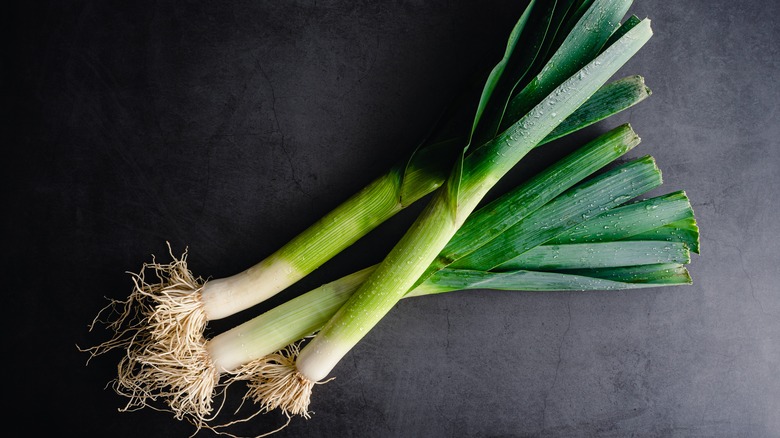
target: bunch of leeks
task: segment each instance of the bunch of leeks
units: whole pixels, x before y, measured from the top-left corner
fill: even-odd
[[[638,136],[626,125],[599,137],[513,191],[475,211],[488,191],[530,150],[602,120],[643,100],[649,93],[641,77],[633,76],[606,83],[644,44],[652,34],[649,21],[631,16],[620,24],[632,1],[620,0],[571,0],[546,2],[531,1],[510,34],[504,55],[475,92],[467,92],[410,155],[262,262],[234,276],[204,282],[189,271],[184,257],[169,264],[148,263],[135,278],[135,290],[126,301],[112,303],[118,314],[110,326],[117,333],[110,341],[87,350],[96,355],[119,347],[125,351],[114,388],[129,399],[126,409],[135,409],[161,399],[178,418],[186,417],[200,424],[213,415],[212,400],[221,379],[250,381],[250,394],[266,410],[280,408],[286,413],[307,416],[311,389],[401,298],[468,289],[545,290],[621,289],[690,283],[684,264],[689,261],[689,251],[698,252],[698,230],[687,198],[680,192],[632,203],[627,203],[661,184],[660,174],[651,157],[644,157],[593,177],[587,178],[638,144]],[[292,300],[210,340],[202,334],[208,322],[250,308],[291,285],[405,207],[431,194],[428,206],[385,260]],[[299,351],[294,342],[315,332],[316,336]],[[149,283],[143,274],[149,268],[161,281]]]

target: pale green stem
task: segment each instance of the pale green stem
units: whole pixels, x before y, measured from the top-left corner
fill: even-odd
[[[310,273],[325,262],[402,209],[399,193],[400,187],[400,177],[397,171],[392,171],[373,182],[294,238],[273,254],[259,263],[240,273],[226,278],[208,281],[204,287],[202,297],[207,317],[212,320],[226,317],[260,303],[288,287]]]

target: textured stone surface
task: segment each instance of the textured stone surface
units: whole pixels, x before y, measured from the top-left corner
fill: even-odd
[[[152,254],[165,255],[167,239],[178,253],[189,245],[191,267],[202,276],[230,275],[258,261],[379,174],[419,140],[445,103],[485,60],[497,55],[524,2],[439,1],[381,2],[107,2],[103,1],[29,2],[11,8],[5,67],[11,105],[5,120],[6,207],[3,215],[6,310],[11,315],[5,356],[13,360],[11,415],[37,435],[55,436],[62,429],[83,436],[188,436],[194,429],[159,412],[116,413],[124,401],[103,387],[115,371],[116,356],[87,361],[74,347],[95,342],[85,327],[108,297],[123,298],[131,283],[124,270],[134,270]],[[345,437],[475,436],[592,437],[780,437],[780,228],[777,194],[780,184],[779,64],[780,30],[774,20],[780,12],[776,1],[645,1],[636,3],[631,12],[652,18],[656,36],[620,73],[645,75],[654,96],[635,108],[527,159],[502,187],[521,180],[584,140],[628,120],[644,140],[629,156],[653,155],[664,172],[663,192],[687,190],[702,230],[702,252],[690,265],[694,286],[627,292],[551,293],[471,292],[407,300],[399,304],[334,371],[335,380],[315,389],[312,420],[296,420],[278,436]],[[419,209],[414,206],[267,305],[272,305],[380,259]],[[280,416],[268,415],[234,429],[239,436],[253,436],[284,424]],[[264,309],[260,307],[214,325],[216,332]],[[241,394],[234,390],[225,409],[237,407]],[[52,409],[63,419],[53,422]]]

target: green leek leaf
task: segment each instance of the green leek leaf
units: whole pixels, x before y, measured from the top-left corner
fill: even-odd
[[[606,211],[598,216],[573,228],[549,241],[545,244],[557,244],[611,241],[629,239],[634,240],[666,240],[686,243],[691,250],[698,253],[698,231],[689,199],[683,190],[632,203]]]
[[[601,268],[653,264],[672,263],[685,264],[690,262],[689,250],[685,244],[677,242],[639,241],[620,241],[616,242],[583,243],[559,245],[543,245],[533,248],[518,256],[499,265],[494,271],[508,271],[521,269],[528,270],[541,270],[546,271],[568,269]]]

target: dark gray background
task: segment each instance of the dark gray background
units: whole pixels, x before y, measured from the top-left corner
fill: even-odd
[[[159,411],[116,412],[124,401],[104,386],[113,376],[118,355],[106,355],[85,365],[87,357],[75,348],[103,340],[104,332],[87,333],[87,325],[108,297],[123,298],[129,290],[131,272],[154,254],[165,256],[167,239],[177,253],[189,246],[191,267],[198,275],[216,277],[234,274],[261,259],[383,171],[418,141],[448,99],[486,62],[494,60],[525,1],[313,2],[170,2],[34,1],[11,5],[6,20],[3,136],[6,200],[3,214],[6,338],[7,420],[28,430],[30,436],[56,435],[132,437],[189,436],[194,428]],[[778,1],[639,1],[631,12],[654,19],[655,37],[619,74],[643,74],[655,94],[636,108],[527,158],[496,192],[546,165],[578,143],[628,120],[644,140],[629,156],[654,155],[665,176],[662,192],[687,190],[702,230],[702,252],[690,265],[694,286],[626,292],[560,293],[470,292],[402,301],[334,370],[335,381],[315,389],[312,420],[296,419],[280,436],[408,437],[427,436],[779,437],[780,429],[780,317],[778,195],[780,162]],[[380,259],[418,210],[412,207],[270,303],[275,304]],[[279,415],[267,415],[232,430],[242,436],[258,435],[284,423]],[[219,331],[267,308],[261,306],[211,328]],[[240,401],[240,390],[233,390],[226,405],[232,410]]]

